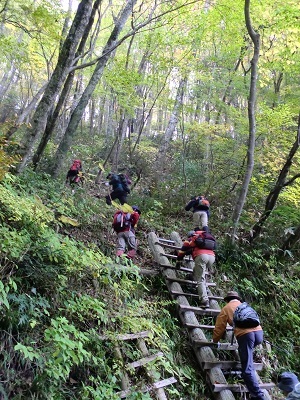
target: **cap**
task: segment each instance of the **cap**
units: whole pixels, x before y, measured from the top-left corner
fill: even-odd
[[[132,209],[140,214],[141,214],[141,212],[138,206],[134,205],[133,204]]]
[[[241,301],[241,298],[237,292],[233,291],[229,291],[224,298],[224,301],[228,302],[229,301],[233,299],[237,299]]]
[[[195,233],[195,231],[193,230],[191,231],[189,231],[187,235],[188,238],[194,235]]]

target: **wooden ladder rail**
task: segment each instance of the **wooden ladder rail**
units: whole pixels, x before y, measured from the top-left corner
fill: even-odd
[[[121,387],[122,391],[117,394],[122,399],[130,395],[135,389],[131,384],[128,371],[143,366],[150,382],[150,384],[136,390],[143,393],[153,391],[157,400],[166,400],[168,399],[164,388],[177,382],[176,378],[172,377],[158,381],[155,381],[156,366],[152,362],[164,356],[163,352],[158,352],[155,354],[150,354],[145,342],[145,338],[149,337],[150,333],[149,331],[141,331],[141,332],[126,334],[120,334],[113,337],[106,335],[99,335],[100,340],[117,340],[117,342],[114,346],[114,353],[117,360],[124,364],[122,350],[120,342],[137,340],[137,348],[141,351],[142,358],[124,365],[123,373],[121,377]],[[151,363],[150,367],[147,366]]]
[[[189,336],[190,340],[194,344],[193,348],[200,367],[207,375],[207,382],[214,396],[220,400],[235,400],[233,392],[247,392],[247,388],[243,385],[229,385],[227,382],[222,370],[222,364],[216,357],[212,349],[212,344],[208,342],[203,331],[207,326],[201,325],[196,318],[195,311],[201,312],[198,307],[196,311],[189,303],[187,297],[180,284],[185,280],[180,280],[176,275],[176,270],[172,264],[170,264],[169,259],[175,259],[174,255],[167,255],[164,251],[164,247],[173,249],[177,249],[181,247],[182,243],[181,239],[177,232],[171,233],[171,240],[162,239],[157,237],[156,233],[152,232],[148,236],[148,242],[156,263],[163,267],[162,272],[171,297],[177,300],[179,316],[183,325],[189,329]],[[218,302],[218,296],[213,296],[208,287],[208,292],[213,310],[210,310],[212,314],[219,313],[220,309]],[[273,384],[260,384],[264,392],[266,400],[272,400],[267,390],[274,386]],[[182,267],[180,271],[188,272],[192,271],[193,263],[188,259],[189,268]],[[235,353],[236,365],[238,362],[238,354],[236,348],[231,350]],[[206,368],[209,364],[214,366],[210,368]],[[199,347],[199,343],[204,344]],[[228,328],[228,331],[233,329]],[[228,332],[227,336],[229,340]],[[258,375],[259,383],[260,379]]]

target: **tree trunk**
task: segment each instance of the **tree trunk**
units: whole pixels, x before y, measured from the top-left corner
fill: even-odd
[[[252,237],[249,237],[252,241],[259,236],[263,225],[270,215],[275,206],[278,199],[279,195],[284,187],[288,186],[294,182],[300,175],[300,174],[296,174],[293,178],[288,181],[286,181],[289,172],[292,165],[294,155],[295,155],[299,147],[300,143],[300,114],[299,112],[297,133],[297,137],[291,149],[287,159],[283,167],[280,172],[276,183],[274,187],[267,197],[264,212],[257,223],[252,227]]]
[[[13,62],[12,62],[10,70],[6,72],[2,78],[0,85],[0,99],[2,103],[4,97],[8,90],[10,85],[12,82],[16,74],[16,68]]]
[[[32,120],[32,128],[28,129],[27,136],[28,134],[27,143],[22,160],[18,167],[18,171],[21,172],[29,159],[34,145],[45,129],[48,117],[52,111],[55,100],[69,72],[69,69],[72,65],[78,45],[84,33],[85,28],[88,24],[92,9],[92,0],[82,0],[78,7],[74,20],[59,55],[57,64],[46,88],[43,96],[36,110]]]
[[[35,107],[46,87],[46,83],[44,86],[42,86],[33,98],[29,104],[23,111],[17,119],[14,125],[9,130],[5,136],[9,139],[16,132],[19,127],[34,109]]]
[[[82,116],[90,98],[95,88],[102,76],[105,67],[110,56],[116,45],[118,37],[131,13],[134,6],[137,0],[128,0],[115,23],[114,28],[102,52],[102,55],[98,62],[90,80],[77,105],[72,115],[64,136],[57,150],[55,157],[54,167],[52,174],[56,177],[62,165],[63,161],[63,156],[67,151],[71,144],[73,136],[75,133]]]
[[[185,86],[186,86],[187,78],[183,78],[179,83],[172,113],[169,120],[163,139],[158,152],[156,163],[157,179],[160,179],[164,164],[166,155],[170,145],[170,142],[173,136],[178,120],[178,116],[183,103],[183,98]]]
[[[242,185],[233,214],[232,219],[233,224],[231,236],[231,242],[234,243],[236,236],[237,228],[246,198],[253,170],[254,164],[255,137],[256,133],[256,121],[255,117],[256,95],[257,73],[257,67],[259,58],[260,44],[260,35],[255,32],[251,24],[250,13],[250,0],[245,0],[244,12],[246,25],[248,33],[253,43],[254,47],[253,57],[251,61],[251,73],[250,88],[248,102],[249,137],[248,139],[247,160],[246,169]]]
[[[33,157],[33,164],[34,168],[36,168],[44,151],[49,140],[52,135],[55,128],[56,123],[60,113],[69,95],[74,80],[75,70],[68,75],[66,80],[62,91],[54,111],[52,115],[48,118],[46,127],[40,142],[36,151]],[[88,24],[86,26],[79,45],[75,55],[76,61],[74,65],[78,64],[79,56],[83,51],[90,32],[92,28],[94,22],[94,18],[97,10],[102,0],[96,0],[93,7],[89,20]]]

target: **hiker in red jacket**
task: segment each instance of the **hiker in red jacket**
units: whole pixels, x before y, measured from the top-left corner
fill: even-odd
[[[213,250],[198,247],[195,242],[196,239],[203,231],[190,231],[188,234],[188,239],[184,241],[182,246],[178,253],[177,260],[179,261],[183,260],[184,256],[187,254],[191,254],[194,261],[194,268],[193,272],[194,278],[198,283],[197,288],[198,293],[201,301],[200,306],[204,308],[209,308],[209,301],[206,288],[206,283],[205,277],[206,271],[210,269],[215,261],[215,254]],[[177,263],[176,265],[178,268],[180,264]]]
[[[264,396],[263,392],[260,388],[253,365],[253,353],[254,347],[262,343],[263,341],[263,332],[262,327],[259,325],[252,328],[241,328],[235,327],[234,332],[239,346],[238,350],[240,358],[242,371],[242,376],[251,396],[251,400],[263,400]],[[227,304],[222,308],[216,320],[215,327],[213,333],[213,342],[218,343],[226,331],[227,324],[233,326],[233,315],[235,310],[241,303],[241,299],[237,292],[231,291],[224,297],[224,300]]]
[[[82,175],[82,164],[80,160],[79,159],[75,159],[77,160],[74,160],[71,166],[68,171],[67,176],[66,174],[66,179],[65,183],[67,184],[68,182],[71,186],[73,184],[77,184],[83,181],[82,178],[81,173]]]
[[[117,242],[116,256],[120,256],[125,255],[127,258],[132,259],[135,257],[137,249],[137,240],[135,234],[135,227],[140,217],[141,212],[137,206],[132,206],[133,211],[128,213],[118,210],[114,215],[113,223],[112,225],[118,237]],[[126,249],[128,250],[126,254]]]

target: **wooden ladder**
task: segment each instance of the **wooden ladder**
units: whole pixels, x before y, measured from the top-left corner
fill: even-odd
[[[168,400],[167,395],[164,388],[177,382],[176,378],[172,377],[157,381],[155,378],[160,372],[155,364],[156,361],[164,357],[163,352],[159,351],[153,354],[150,353],[145,340],[150,337],[151,333],[148,331],[142,331],[134,334],[120,334],[113,338],[112,337],[100,335],[100,340],[110,341],[114,341],[114,357],[120,362],[123,367],[123,374],[121,380],[121,385],[122,391],[117,394],[121,399],[128,397],[133,392],[147,393],[153,394],[154,398],[158,400]],[[135,343],[136,350],[138,350],[142,357],[136,360],[128,362],[123,360],[129,357],[124,354],[124,343],[129,341]],[[141,386],[138,382],[133,382],[138,369],[140,373],[143,368],[142,375],[146,377],[149,383]]]
[[[159,266],[170,295],[172,299],[176,300],[178,315],[184,327],[186,328],[190,343],[196,356],[199,366],[205,375],[208,386],[213,396],[219,400],[235,400],[234,393],[244,393],[248,396],[248,391],[246,387],[243,383],[232,384],[227,382],[225,375],[233,377],[240,373],[240,362],[237,350],[238,346],[236,341],[231,345],[232,329],[228,324],[226,331],[226,336],[227,342],[216,344],[207,338],[207,334],[212,332],[214,325],[207,322],[207,320],[212,322],[219,313],[221,308],[218,303],[223,297],[212,294],[211,289],[212,287],[216,288],[216,284],[209,279],[211,274],[208,274],[206,283],[208,295],[210,302],[210,308],[204,309],[198,306],[191,305],[189,301],[195,301],[200,299],[195,291],[197,283],[192,278],[194,262],[190,256],[184,257],[184,263],[180,268],[176,268],[172,262],[178,257],[174,253],[182,247],[182,241],[177,232],[173,232],[170,239],[160,238],[152,231],[148,236],[148,243],[155,261]],[[257,373],[258,381],[266,400],[271,400],[269,392],[275,385],[272,383],[263,383]],[[262,363],[254,363],[255,372],[263,369]],[[188,279],[181,276],[188,273]]]

